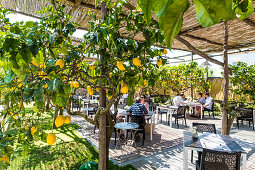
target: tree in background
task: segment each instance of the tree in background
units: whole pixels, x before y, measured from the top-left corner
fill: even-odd
[[[230,79],[233,86],[233,87],[231,90],[233,93],[239,96],[243,96],[245,99],[243,100],[247,99],[248,95],[251,99],[251,100],[255,101],[255,92],[254,94],[255,88],[255,65],[249,65],[246,63],[242,62],[238,62],[237,65],[232,65],[231,68],[233,74]]]
[[[199,91],[203,92],[207,91],[210,87],[209,82],[208,83],[205,76],[206,74],[206,68],[200,68],[196,62],[192,62],[188,64],[181,64],[177,66],[172,66],[166,65],[157,70],[157,80],[154,86],[148,87],[149,88],[150,88],[153,93],[157,92],[162,89],[167,90],[171,90],[179,94],[185,92],[192,87],[196,88],[198,92]]]

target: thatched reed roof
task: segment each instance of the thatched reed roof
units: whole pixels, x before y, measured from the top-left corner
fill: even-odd
[[[195,11],[193,3],[186,13],[185,13],[183,25],[181,32],[178,34],[180,35],[198,49],[206,53],[221,51],[223,50],[223,41],[224,37],[223,22],[215,25],[209,28],[204,28],[196,21],[195,16]],[[229,21],[229,49],[237,49],[244,48],[255,47],[255,12],[248,18],[243,21],[237,20],[239,19]],[[88,22],[91,18],[86,15],[86,11],[95,11],[99,18],[101,14],[99,5],[95,10],[94,0],[63,0],[60,2],[67,5],[66,12],[73,17],[73,20],[81,25],[85,30],[89,26]],[[40,10],[42,6],[47,6],[51,3],[47,0],[0,0],[0,4],[5,7],[14,11],[18,11],[24,14],[41,17],[35,13]],[[178,49],[190,51],[187,47],[177,40],[175,40],[173,48]],[[134,9],[137,5],[137,0],[128,0],[129,5],[124,8],[126,11]],[[142,35],[138,35],[135,39],[139,41],[144,41]],[[253,2],[253,6],[255,7],[255,2]]]

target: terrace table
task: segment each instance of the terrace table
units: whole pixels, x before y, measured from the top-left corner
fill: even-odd
[[[193,108],[194,106],[196,109],[196,105],[197,106],[201,107],[201,113],[200,116],[201,114],[201,119],[203,119],[203,114],[202,113],[203,109],[203,105],[201,103],[195,102],[184,102],[184,105],[189,106]]]
[[[246,169],[246,164],[247,154],[235,140],[230,136],[226,135],[222,135],[206,132],[202,133],[198,133],[198,135],[199,135],[197,139],[192,137],[192,133],[184,130],[183,135],[184,133],[183,152],[183,168],[184,170],[188,170],[188,151],[190,150],[203,152],[203,148],[220,151],[237,152],[241,152],[241,166],[243,170]]]
[[[167,111],[167,119],[169,117],[170,121],[170,128],[172,128],[172,115],[174,112],[175,111],[179,110],[178,109],[178,107],[176,106],[156,106],[156,110],[157,120],[157,124],[159,120],[158,117],[159,117],[158,113],[158,109],[168,110]],[[170,115],[170,118],[169,116]]]
[[[114,127],[115,127],[115,128],[120,130],[118,140],[118,142],[121,146],[120,140],[121,136],[120,136],[122,133],[122,131],[127,130],[135,130],[134,135],[133,133],[133,137],[131,134],[131,141],[135,142],[134,141],[135,135],[137,131],[137,128],[140,126],[136,123],[130,122],[122,122],[120,123],[116,123]],[[128,140],[128,139],[124,138],[126,141],[126,145]],[[117,133],[117,130],[116,131]]]

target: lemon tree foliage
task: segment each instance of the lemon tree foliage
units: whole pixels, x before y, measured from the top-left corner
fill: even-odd
[[[16,141],[23,146],[22,156],[26,156],[29,152],[29,146],[35,141],[42,141],[52,146],[56,141],[56,135],[43,131],[40,117],[47,112],[47,106],[55,106],[55,111],[53,123],[57,128],[71,122],[70,117],[62,116],[64,108],[70,115],[80,115],[98,127],[97,117],[101,114],[105,114],[109,115],[109,110],[112,105],[118,103],[117,99],[122,94],[128,93],[130,103],[137,84],[153,84],[156,82],[149,76],[153,74],[150,70],[155,70],[166,61],[161,57],[164,49],[152,49],[151,46],[156,43],[163,43],[163,34],[160,30],[157,22],[152,22],[153,27],[148,27],[144,21],[144,16],[142,12],[136,11],[132,11],[127,15],[122,12],[122,3],[108,4],[109,12],[104,21],[98,19],[92,12],[88,13],[94,18],[90,23],[90,27],[84,36],[84,40],[75,45],[72,40],[72,36],[76,29],[79,25],[70,21],[71,17],[64,13],[65,6],[52,1],[52,5],[38,12],[44,16],[40,21],[36,22],[29,21],[23,22],[10,23],[6,17],[8,10],[0,7],[0,19],[2,24],[0,28],[0,63],[1,67],[0,72],[1,76],[0,81],[1,95],[4,96],[2,101],[6,108],[1,113],[2,120],[1,123],[0,144],[0,164],[4,166],[8,166],[11,156],[13,147]],[[94,120],[89,118],[81,112],[71,112],[70,107],[72,96],[77,88],[82,88],[87,89],[88,93],[92,95],[101,88],[105,89],[107,92],[109,103],[106,108],[99,108]],[[23,104],[33,104],[33,110],[31,114],[38,117],[38,121],[30,121],[29,124],[24,124],[24,119],[28,114]],[[86,58],[93,57],[99,59],[101,55],[105,56],[104,61],[97,60],[91,64],[86,61]],[[134,40],[138,34],[142,34],[146,39],[142,42],[138,42]],[[113,129],[113,122],[110,122],[111,125],[106,134],[109,140]],[[154,57],[158,58],[158,64],[152,64],[151,61]],[[101,75],[102,66],[107,71]],[[13,133],[13,127],[20,130]],[[99,87],[99,78],[102,82]]]
[[[152,92],[156,92],[161,89],[164,89],[171,90],[178,93],[182,93],[186,91],[192,87],[196,88],[198,92],[199,91],[204,92],[209,90],[210,86],[205,77],[207,69],[207,68],[200,68],[196,62],[192,62],[188,64],[181,64],[177,66],[170,66],[168,65],[164,66],[157,70],[157,75],[158,75],[156,80],[155,87],[151,86],[153,90]]]
[[[165,38],[167,47],[171,49],[172,47],[174,37],[178,34],[182,26],[183,16],[185,12],[186,12],[190,5],[188,0],[137,0],[140,7],[141,7],[148,25],[150,25],[152,17],[153,12],[158,18],[159,24],[164,33]],[[230,20],[236,18],[242,20],[246,18],[254,12],[254,9],[252,5],[252,0],[192,0],[195,6],[196,16],[196,20],[204,27],[208,27],[218,23],[222,20]]]
[[[231,82],[234,87],[234,88],[230,89],[236,94],[242,96],[250,96],[253,101],[255,101],[255,93],[254,95],[255,87],[255,65],[249,65],[246,63],[240,62],[239,61],[237,65],[232,65],[231,67],[233,74],[231,78]]]

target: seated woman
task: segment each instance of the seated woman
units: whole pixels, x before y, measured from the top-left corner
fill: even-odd
[[[198,93],[198,97],[197,102],[198,102],[203,105],[205,104],[205,99],[203,98],[203,94],[202,93]],[[201,107],[200,106],[196,106],[196,114],[193,116],[198,117],[201,115]]]
[[[149,109],[149,105],[146,101],[147,98],[146,95],[141,95],[140,99],[141,103],[145,106],[148,111]]]

